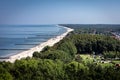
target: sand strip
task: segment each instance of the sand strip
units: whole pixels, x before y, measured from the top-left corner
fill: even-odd
[[[56,43],[63,39],[69,32],[73,31],[73,29],[65,27],[64,27],[67,31],[59,36],[57,36],[54,38],[52,38],[47,41],[42,43],[37,46],[25,51],[19,53],[11,56],[6,59],[2,58],[4,59],[0,59],[0,61],[4,61],[8,62],[8,61],[12,63],[16,61],[14,60],[20,60],[21,58],[32,57],[34,52],[36,51],[40,52],[45,46],[52,46]],[[60,26],[58,25],[56,26],[62,27],[64,26]]]

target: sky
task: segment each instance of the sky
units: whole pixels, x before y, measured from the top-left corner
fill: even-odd
[[[120,0],[0,0],[0,24],[120,24]]]

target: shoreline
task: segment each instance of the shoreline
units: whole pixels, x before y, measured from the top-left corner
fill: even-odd
[[[14,60],[19,60],[23,58],[30,57],[32,57],[34,52],[36,51],[40,52],[45,46],[52,46],[64,38],[69,32],[73,31],[73,29],[67,27],[56,25],[56,26],[65,28],[66,30],[66,32],[65,32],[60,35],[53,38],[48,39],[47,41],[40,44],[34,47],[29,49],[29,50],[24,51],[14,55],[9,56],[7,59],[1,58],[0,61],[2,61],[14,63],[16,61]]]

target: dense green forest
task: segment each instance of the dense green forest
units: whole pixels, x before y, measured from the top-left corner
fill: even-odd
[[[61,24],[59,25],[64,26],[75,29],[74,33],[81,34],[87,33],[90,34],[99,34],[110,35],[111,36],[112,35],[111,32],[120,32],[120,25],[118,24]]]
[[[75,30],[75,31],[70,33],[62,40],[56,44],[52,47],[47,46],[40,52],[34,52],[33,57],[20,60],[16,60],[15,63],[4,62],[0,62],[0,80],[120,80],[120,66],[116,66],[116,64],[120,63],[120,41],[110,36],[102,34],[91,34],[85,33],[83,34],[76,32],[78,29],[77,30],[73,27]],[[98,61],[102,61],[102,58],[105,62],[105,60],[109,59],[112,61],[108,63],[98,62]]]

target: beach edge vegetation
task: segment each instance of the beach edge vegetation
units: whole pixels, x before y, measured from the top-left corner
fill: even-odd
[[[120,67],[118,63],[117,65],[117,61],[119,64],[120,54],[120,41],[112,37],[104,35],[83,34],[76,34],[72,32],[71,32],[62,40],[51,47],[48,46],[43,49],[43,51],[39,52],[34,52],[33,57],[20,60],[16,60],[15,63],[4,62],[0,62],[0,67],[1,71],[0,76],[1,80],[46,80],[119,80],[120,78]]]

